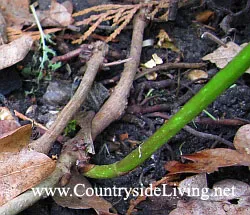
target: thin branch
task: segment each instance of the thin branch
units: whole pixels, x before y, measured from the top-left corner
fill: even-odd
[[[205,132],[200,132],[187,125],[183,127],[183,131],[184,130],[195,136],[208,139],[217,141],[222,143],[232,148],[233,148],[233,143],[219,136],[213,134],[203,133]],[[158,112],[156,112],[154,113],[146,115],[149,117],[160,117],[164,119],[169,120],[170,118],[170,116],[166,114]]]
[[[142,8],[140,12],[135,18],[133,34],[132,39],[130,54],[129,58],[131,58],[131,60],[125,64],[125,67],[120,80],[118,84],[115,88],[114,91],[110,97],[105,103],[100,110],[96,115],[93,120],[92,128],[92,132],[93,140],[100,133],[112,122],[118,119],[123,113],[127,105],[127,100],[133,81],[136,72],[139,65],[142,46],[143,36],[144,29],[146,25],[146,22],[143,17],[144,11]]]
[[[69,121],[81,106],[86,98],[89,91],[95,78],[97,72],[99,68],[103,63],[104,57],[107,51],[106,45],[102,42],[98,41],[95,45],[95,49],[93,54],[91,58],[87,63],[87,69],[83,78],[76,92],[72,98],[60,113],[56,120],[53,124],[50,130],[37,140],[32,142],[30,145],[30,147],[39,152],[48,153],[53,143],[63,130],[65,128]]]
[[[103,64],[103,67],[107,67],[114,66],[125,63],[131,60],[133,58],[127,58],[127,59],[115,61],[114,62],[106,63]]]
[[[206,66],[206,64],[204,63],[167,63],[160,65],[150,69],[146,69],[142,71],[144,72],[139,73],[135,76],[135,80],[137,80],[137,79],[153,72],[156,72],[160,70],[177,69],[195,69],[200,68]]]

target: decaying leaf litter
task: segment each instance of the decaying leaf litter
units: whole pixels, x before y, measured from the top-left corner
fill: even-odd
[[[127,111],[120,120],[115,122],[111,126],[95,139],[96,135],[104,129],[103,125],[98,125],[98,120],[93,119],[95,149],[100,153],[95,156],[94,163],[112,163],[112,160],[120,160],[127,153],[152,134],[162,123],[178,109],[182,105],[217,71],[215,65],[211,64],[205,65],[201,58],[220,47],[208,39],[202,40],[197,33],[197,29],[210,32],[216,35],[222,30],[225,37],[230,38],[238,45],[249,41],[247,30],[235,20],[229,22],[224,21],[229,16],[217,1],[208,2],[204,1],[203,7],[197,7],[198,4],[178,9],[178,15],[174,26],[171,22],[149,25],[144,33],[144,38],[149,37],[156,41],[158,32],[164,30],[170,38],[162,48],[158,48],[150,46],[142,48],[141,64],[146,64],[154,53],[163,60],[163,64],[153,68],[141,67],[142,71],[150,74],[157,73],[150,78],[145,79],[139,72],[137,76],[138,80],[132,84],[135,88],[131,91]],[[123,186],[125,181],[131,181],[130,187],[147,186],[151,180],[157,181],[167,174],[163,168],[165,161],[176,160],[182,155],[194,153],[210,147],[225,148],[227,141],[232,142],[235,134],[240,125],[248,123],[242,119],[247,119],[248,78],[247,73],[235,86],[231,88],[223,95],[200,117],[194,120],[194,124],[184,130],[190,133],[182,132],[171,140],[168,147],[159,152],[140,168],[127,175],[117,179],[96,181],[97,186],[112,186],[116,184]],[[23,88],[29,96],[21,102],[13,96],[12,100],[8,98],[9,107],[24,113],[29,108],[30,117],[44,124],[53,124],[47,120],[57,117],[58,98],[51,98],[54,106],[47,108],[48,100],[43,100],[40,95],[45,93],[44,84],[50,84],[50,80],[43,80],[38,89],[35,75],[27,74],[26,81],[32,77],[37,92],[31,92],[31,85],[24,82]],[[63,82],[62,86],[68,84],[69,88],[75,88],[76,76],[81,76],[77,59],[81,59],[82,63],[90,60],[92,47],[82,47],[83,54],[79,53],[73,56],[80,56],[71,60],[73,64],[67,61],[73,57],[66,58],[65,70],[60,69],[53,73],[51,82]],[[110,62],[124,58],[129,51],[128,45],[130,42],[129,23],[126,29],[121,32],[117,41],[109,43],[114,54],[107,55]],[[232,171],[223,168],[213,174],[219,178],[209,178],[214,182],[230,178],[234,175],[236,179],[248,183],[248,168],[239,168]],[[98,82],[106,83],[105,87],[109,89],[115,86],[120,77],[121,64],[116,69],[110,68],[106,71],[97,75]],[[166,211],[166,214],[174,208],[170,201],[163,206],[158,204],[150,204],[146,201],[143,208],[136,204],[139,210],[160,211]],[[88,98],[84,105],[85,109],[98,111],[104,102],[100,97],[95,97],[94,105],[89,98],[101,93],[93,91]],[[225,8],[229,8],[245,22],[243,10],[247,10],[247,4],[232,2],[225,4]],[[15,34],[19,36],[24,35],[36,39],[40,32],[33,33],[36,29],[25,32],[21,31],[23,23],[18,23],[14,32],[7,27],[7,32],[10,37]],[[100,26],[94,32],[105,37],[97,37],[92,31],[87,41],[97,40],[101,39],[106,40],[110,34],[105,31],[100,23],[105,19],[99,21]],[[69,33],[56,34],[55,38],[62,38],[59,43],[73,41],[81,35],[77,33]],[[189,69],[201,69],[209,76],[189,80]],[[24,13],[25,25],[35,24],[34,18],[24,6]],[[124,214],[129,202],[124,202],[115,207],[120,214]],[[192,201],[189,205],[199,213],[203,203]],[[62,31],[62,24],[53,22],[52,32]],[[54,126],[52,132],[62,132],[65,123],[55,121],[62,126],[58,129]],[[222,206],[218,203],[211,202],[211,205],[219,204],[213,212],[219,214]],[[225,22],[227,26],[239,28],[241,33],[232,31],[225,27]],[[238,210],[246,210],[243,203],[243,209],[231,208],[232,214],[237,214]],[[78,145],[72,140],[69,151],[74,150]],[[168,73],[157,71],[159,67],[168,69]],[[119,117],[110,117],[110,121],[103,123],[107,125]],[[70,51],[62,52],[57,51],[59,55],[65,55]],[[57,170],[63,169],[59,166],[64,164],[58,161]],[[210,114],[218,120],[215,121],[205,114]],[[57,205],[53,203],[54,210],[60,210]],[[68,157],[67,148],[62,156]],[[94,23],[89,27],[93,29],[98,25]],[[23,66],[21,61],[19,68],[19,74]],[[48,71],[42,71],[45,79]],[[118,199],[106,199],[112,203]],[[50,29],[43,25],[44,32]],[[22,59],[13,60],[13,65]],[[177,207],[182,207],[183,202],[179,202]],[[214,57],[209,59],[221,59],[221,53],[218,58]],[[220,16],[219,23],[214,17]],[[70,113],[63,112],[65,114],[70,118]],[[159,22],[159,15],[154,19]],[[220,11],[224,10],[225,14],[221,15]],[[67,94],[75,94],[69,90]],[[81,94],[77,94],[76,102]],[[186,26],[192,26],[187,31]],[[134,7],[134,11],[141,8]],[[151,29],[152,36],[147,29]],[[210,61],[220,67],[216,62]],[[101,147],[101,142],[106,147]],[[39,208],[42,203],[37,203]],[[52,18],[54,22],[58,18]],[[11,66],[8,64],[2,68]],[[127,134],[125,140],[123,134]],[[38,103],[43,104],[40,108]],[[23,20],[18,17],[18,21]],[[30,50],[30,45],[26,51]],[[66,100],[71,98],[66,96]],[[100,102],[98,106],[96,100]],[[220,23],[221,28],[217,27]],[[204,135],[208,133],[213,135]]]

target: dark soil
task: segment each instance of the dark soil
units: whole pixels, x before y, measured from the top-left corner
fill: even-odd
[[[236,12],[242,10],[246,5],[246,1],[226,0],[207,1],[202,7],[198,4],[188,7],[179,9],[176,21],[164,23],[149,23],[145,33],[145,39],[151,38],[155,39],[160,29],[164,29],[174,40],[176,46],[181,50],[183,62],[202,62],[201,58],[217,48],[217,44],[200,38],[201,33],[208,30],[202,25],[196,25],[193,21],[197,13],[209,9],[215,11],[215,18],[205,24],[215,27],[216,33],[220,38],[227,37],[233,39],[239,44],[250,41],[250,21],[245,14],[236,17],[231,24],[231,28],[235,28],[236,32],[227,34],[220,29],[219,24],[226,15],[224,8]],[[215,141],[208,140],[193,136],[185,131],[182,131],[169,141],[168,145],[164,146],[142,165],[127,175],[112,179],[100,180],[88,179],[93,186],[102,187],[146,187],[152,182],[160,179],[167,174],[164,165],[169,160],[180,160],[180,155],[193,153],[213,146]],[[140,142],[145,140],[157,130],[165,121],[159,117],[150,117],[140,114],[134,114],[132,119],[128,117],[112,123],[96,140],[96,154],[90,162],[97,164],[109,164],[120,160],[135,148],[130,140],[134,140]],[[0,78],[0,92],[6,95],[13,108],[24,114],[31,104],[37,104],[37,110],[33,117],[38,121],[45,124],[49,121],[48,108],[42,97],[49,82],[42,81],[39,91],[25,97],[25,92],[30,91],[34,86],[32,82],[26,82],[27,78],[14,72],[10,73],[5,72],[9,75]],[[208,112],[217,118],[241,118],[250,121],[250,102],[249,73],[245,75],[237,81],[236,86],[229,89],[207,108]],[[46,215],[66,215],[95,214],[94,210],[75,210],[61,207],[54,202],[51,197],[40,201],[19,215],[37,214]],[[151,197],[138,205],[136,214],[167,214],[176,207],[177,200],[165,197]],[[178,93],[176,83],[167,88],[155,89],[152,94],[157,96],[148,102],[148,106],[165,103],[170,104],[177,103],[185,96],[189,99],[192,95],[189,89],[182,87]],[[208,175],[208,182],[211,186],[215,182],[224,179],[237,179],[250,184],[249,168],[244,167],[233,167],[228,168],[222,168],[217,172]],[[194,125],[190,122],[190,126],[200,131],[218,135],[232,142],[235,134],[240,126],[210,125]],[[156,53],[167,62],[173,62],[179,54],[166,49],[156,49],[152,47],[144,47],[142,53],[141,62],[145,62],[150,59],[152,54]],[[112,49],[125,55],[129,52],[129,46],[131,38],[131,30],[124,30],[118,38],[119,42],[110,45]],[[68,75],[64,67],[51,76],[53,80],[68,80],[72,84],[80,65],[75,59],[69,62],[73,73]],[[125,214],[129,206],[130,198],[126,201],[119,197],[105,197],[107,201],[111,202],[118,214]],[[139,85],[147,80],[145,78],[141,78],[134,82],[130,98],[129,106],[138,103]],[[118,66],[97,76],[97,83],[112,77],[122,72],[122,66]],[[207,70],[210,78],[217,72],[214,64],[208,64]],[[72,0],[76,10],[86,7],[84,1]],[[168,76],[172,76],[175,83],[178,79],[178,71],[173,69],[168,72]],[[181,84],[188,83],[184,71],[180,70],[180,75]],[[204,84],[193,84],[189,86],[195,93]],[[129,140],[121,141],[118,136],[128,132]],[[158,75],[156,82],[167,78],[166,72]],[[169,115],[173,115],[179,107],[165,112]],[[215,147],[227,147],[219,142]],[[58,107],[49,106],[50,110],[57,110]],[[112,88],[114,84],[108,84],[105,88]],[[147,94],[149,90],[143,91],[143,98]],[[106,34],[101,29],[98,34]],[[204,112],[200,116],[207,117]],[[30,61],[29,57],[24,61]],[[109,150],[104,147],[105,143]],[[0,76],[4,75],[0,71]]]

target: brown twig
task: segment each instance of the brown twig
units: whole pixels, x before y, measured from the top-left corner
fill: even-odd
[[[85,44],[84,44],[79,47],[81,48],[78,48],[65,54],[61,56],[57,56],[53,57],[52,62],[53,63],[55,63],[59,61],[67,61],[74,57],[78,56],[82,53],[85,52],[89,53],[92,52],[93,48],[94,48],[93,45]]]
[[[125,63],[131,60],[133,58],[127,58],[127,59],[115,61],[114,62],[106,63],[103,64],[103,67],[107,67],[114,66]]]
[[[197,131],[191,127],[189,126],[184,126],[183,129],[184,130],[194,135],[195,136],[208,139],[217,141],[222,143],[232,148],[234,148],[233,143],[219,136],[212,134],[210,134],[202,132]],[[146,116],[151,117],[160,117],[164,119],[169,120],[170,118],[170,116],[164,113],[154,112],[156,113],[149,114]]]
[[[235,126],[239,126],[244,125],[250,123],[246,121],[243,119],[216,119],[216,120],[209,118],[197,118],[196,117],[195,122],[200,124],[215,125],[220,125]]]
[[[131,60],[125,64],[125,67],[120,80],[118,84],[115,88],[114,91],[110,97],[105,103],[100,110],[96,115],[93,120],[92,129],[92,133],[93,139],[100,133],[112,122],[118,119],[122,115],[127,104],[127,98],[129,95],[130,89],[132,85],[135,74],[139,65],[142,46],[143,36],[144,29],[146,25],[146,21],[144,19],[144,11],[142,8],[140,12],[135,18],[134,23],[134,27],[131,46],[130,55]]]
[[[48,128],[39,123],[38,123],[32,119],[15,110],[14,111],[15,115],[19,118],[23,120],[26,120],[31,122],[36,126],[46,131],[48,130]]]
[[[159,112],[170,111],[173,107],[173,105],[171,104],[159,104],[151,106],[144,107],[140,105],[134,104],[136,105],[133,105],[129,106],[126,110],[127,113],[136,114],[143,114],[155,112]]]
[[[31,148],[39,152],[48,153],[53,143],[63,130],[66,126],[69,121],[81,106],[86,98],[89,91],[95,78],[97,72],[99,68],[103,63],[104,57],[107,51],[106,45],[102,42],[98,41],[95,45],[95,49],[93,54],[91,58],[87,63],[87,69],[83,78],[76,92],[72,98],[60,113],[56,120],[49,131],[45,133],[42,137],[35,141],[30,144]]]
[[[160,70],[177,69],[195,69],[200,68],[206,66],[206,64],[204,63],[167,63],[160,65],[150,69],[145,69],[141,72],[136,75],[134,80],[138,80],[137,79],[153,72],[156,72]]]

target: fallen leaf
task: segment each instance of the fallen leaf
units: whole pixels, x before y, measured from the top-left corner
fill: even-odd
[[[0,45],[2,45],[8,42],[6,31],[6,23],[1,11],[0,9]]]
[[[30,137],[32,130],[32,126],[33,125],[29,124],[18,128],[12,131],[5,133],[1,135],[0,144],[0,152],[17,152],[21,151],[21,149],[28,145],[30,138]]]
[[[166,163],[165,167],[170,173],[168,174],[187,173],[202,173],[204,172],[211,173],[218,170],[219,167],[222,167],[238,165],[250,166],[250,156],[246,154],[243,154],[234,150],[222,148],[219,148],[215,149],[210,149],[201,151],[193,154],[187,155],[182,156],[182,157],[187,159],[193,161],[193,163],[188,163],[184,164],[176,161],[171,161]]]
[[[141,64],[146,68],[152,68],[156,66],[156,62],[152,59],[151,59],[144,64]]]
[[[200,151],[193,154],[187,155],[183,155],[182,157],[188,160],[193,161],[193,163],[188,163],[184,164],[176,161],[170,161],[165,164],[165,169],[169,171],[169,174],[188,173],[202,173],[204,172],[211,173],[218,170],[219,167],[233,166],[237,165],[250,166],[250,156],[249,152],[250,144],[250,124],[240,127],[235,136],[234,143],[236,150],[228,149],[224,148],[210,149]]]
[[[159,34],[155,37],[158,38],[157,46],[162,47],[162,46],[165,41],[172,42],[172,40],[169,36],[165,30],[161,29],[159,32]]]
[[[186,215],[199,215],[203,214],[205,215],[209,214],[218,215],[249,215],[250,213],[250,207],[246,206],[240,206],[236,204],[232,204],[228,202],[215,202],[209,201],[195,200],[187,201],[180,200],[177,204],[177,208],[170,212],[169,215],[181,215],[179,214]]]
[[[0,138],[2,138],[3,134],[11,131],[15,130],[20,127],[20,124],[18,123],[14,120],[0,120]],[[1,139],[0,141],[1,142]],[[1,146],[1,143],[0,144]]]
[[[241,126],[238,130],[234,138],[234,145],[237,150],[238,151],[242,153],[247,154],[250,156],[250,124],[246,124],[248,125]]]
[[[209,188],[207,184],[207,179],[206,174],[202,173],[203,174],[199,174],[189,177],[188,177],[180,182],[178,188],[180,190],[184,193],[189,197],[195,199],[199,199],[207,201],[226,201],[234,199],[244,199],[246,195],[247,196],[250,196],[250,186],[246,183],[238,180],[230,179],[226,179],[215,183],[212,188]]]
[[[74,209],[87,209],[92,208],[99,214],[105,213],[106,214],[110,214],[109,210],[112,206],[111,204],[102,198],[95,195],[91,195],[87,196],[85,191],[92,189],[91,185],[86,178],[78,173],[77,171],[73,170],[71,174],[71,178],[68,184],[64,187],[67,190],[69,187],[69,190],[74,191],[72,194],[73,195],[61,196],[57,193],[53,197],[56,203],[63,207],[66,207]]]
[[[3,134],[14,130],[20,127],[22,126],[14,119],[14,118],[11,113],[9,109],[5,107],[0,107],[0,138],[1,138]]]
[[[144,64],[140,64],[146,68],[151,68],[155,67],[155,66],[163,63],[163,61],[156,53],[152,55],[152,59],[151,59]],[[158,75],[156,72],[151,72],[153,73],[147,74],[145,75],[148,81],[149,80],[156,80]]]
[[[203,23],[207,23],[213,18],[215,13],[213,11],[209,10],[204,10],[206,11],[203,11],[197,14],[195,18],[196,20],[197,21]]]
[[[203,57],[202,60],[207,60],[213,63],[215,63],[218,68],[224,68],[239,52],[248,44],[243,44],[240,46],[235,43],[231,41],[226,44],[227,47],[220,46],[219,48],[218,48],[213,52]],[[249,68],[246,72],[246,73],[250,73],[250,69]]]
[[[155,62],[157,65],[163,64],[163,61],[155,52],[152,56],[152,58]]]
[[[18,195],[36,185],[46,178],[52,173],[55,168],[55,162],[48,157],[44,154],[33,151],[28,151],[24,150],[19,153],[10,153],[8,152],[4,153],[0,153],[0,164],[1,162],[0,171],[0,206],[4,204]]]
[[[0,5],[0,7],[2,10],[3,15],[6,21],[8,27],[10,26],[14,26],[18,29],[20,29],[25,25],[30,25],[35,22],[32,14],[30,14],[29,9],[29,0],[22,0],[24,1],[16,0],[1,0]]]
[[[52,0],[50,10],[46,11],[37,11],[37,14],[42,25],[43,26],[55,26],[60,27],[64,26],[65,27],[73,23],[74,20],[73,20],[72,16],[73,6],[71,2],[67,1],[62,4],[58,3],[56,0]]]
[[[119,140],[122,141],[123,141],[129,138],[129,137],[128,133],[124,133],[119,135]]]
[[[31,37],[27,36],[24,36],[20,38],[8,44],[7,44],[0,46],[0,70],[11,66],[20,61],[24,59],[24,58],[30,50],[32,46],[33,42],[33,40]]]
[[[1,0],[0,4],[0,8],[4,9],[3,10],[3,15],[7,23],[7,27],[15,27],[15,28],[20,30],[24,25],[28,26],[34,24],[35,24],[35,20],[33,16],[29,11],[29,0],[20,1],[18,0]],[[47,11],[41,11],[37,10],[36,12],[38,16],[39,20],[43,27],[48,26],[60,27],[61,26],[67,26],[73,22],[73,19],[71,15],[73,10],[73,6],[71,2],[67,1],[62,4],[61,4],[55,1],[57,0],[52,0],[51,3],[50,9]]]
[[[195,69],[191,70],[188,74],[188,79],[191,79],[189,80],[194,81],[201,78],[208,78],[208,73],[204,72],[206,71]],[[204,83],[204,80],[198,80],[200,81],[196,81],[195,83]]]
[[[180,53],[180,50],[174,45],[173,41],[169,36],[165,30],[161,29],[159,33],[156,38],[158,38],[157,47],[162,48],[170,49],[171,50],[177,53]]]
[[[0,120],[14,120],[14,118],[11,113],[9,109],[5,107],[0,107]]]
[[[156,80],[158,76],[159,75],[155,72],[151,72],[151,73],[145,75],[146,79],[150,81]]]

